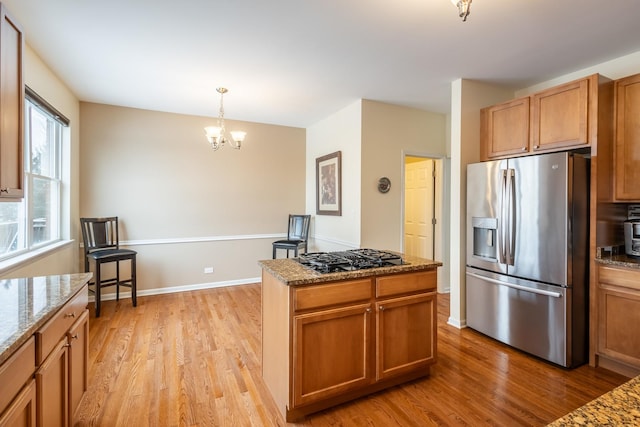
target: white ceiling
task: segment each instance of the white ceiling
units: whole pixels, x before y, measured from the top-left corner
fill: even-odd
[[[82,101],[214,117],[218,114],[219,97],[214,88],[221,85],[230,89],[225,98],[226,118],[299,127],[307,127],[361,98],[445,113],[450,109],[450,81],[463,78],[521,88],[640,50],[640,0],[474,0],[468,21],[463,23],[449,0],[76,0],[2,0],[9,10],[23,26],[28,43]]]

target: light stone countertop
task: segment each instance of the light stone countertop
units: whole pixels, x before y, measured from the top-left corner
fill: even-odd
[[[293,258],[289,259],[285,258],[282,259],[262,260],[258,262],[261,267],[275,277],[285,284],[290,286],[314,284],[327,282],[390,274],[422,271],[436,268],[443,265],[441,262],[400,254],[406,263],[401,265],[333,273],[320,273],[313,270],[302,265]]]
[[[0,364],[6,360],[64,305],[76,295],[80,290],[92,277],[92,273],[71,274],[9,279],[0,279]]]

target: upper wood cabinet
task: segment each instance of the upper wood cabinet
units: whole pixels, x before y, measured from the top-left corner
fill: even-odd
[[[23,161],[24,108],[24,91],[22,58],[24,43],[23,33],[21,27],[8,13],[4,5],[0,5],[0,161],[0,199],[20,199],[24,196]]]
[[[616,200],[627,201],[640,201],[640,74],[638,74],[615,81],[615,88],[616,103],[615,110],[615,130],[614,165],[615,177],[614,181],[615,195]]]
[[[579,80],[549,89],[532,96],[531,119],[531,148],[534,152],[548,149],[577,147],[589,145],[589,90],[591,85],[597,87],[597,75]]]
[[[551,88],[532,95],[481,109],[481,160],[485,160],[589,147],[597,140],[599,107],[599,88],[601,83],[610,80],[595,74],[588,77]]]
[[[529,125],[530,103],[529,97],[525,97],[485,108],[481,110],[481,155],[483,159],[493,158],[514,155],[520,155],[529,151]]]

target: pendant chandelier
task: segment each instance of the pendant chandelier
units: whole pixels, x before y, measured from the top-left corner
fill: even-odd
[[[228,143],[232,148],[239,149],[241,148],[241,144],[244,140],[247,132],[239,131],[230,131],[231,138],[227,138],[224,119],[224,113],[223,98],[224,94],[228,92],[228,89],[221,87],[216,89],[219,94],[220,92],[220,106],[218,120],[218,126],[211,126],[205,127],[205,131],[206,137],[212,148],[215,151],[223,147]]]
[[[459,16],[461,17],[464,22],[467,18],[470,13],[470,6],[472,2],[472,0],[451,0],[451,1],[458,9]]]

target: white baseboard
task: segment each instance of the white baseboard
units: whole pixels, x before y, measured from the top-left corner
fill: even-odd
[[[466,322],[466,320],[461,321],[460,319],[456,319],[451,317],[449,317],[447,323],[448,324],[453,326],[459,329],[462,329],[467,327]]]
[[[137,296],[148,296],[191,291],[241,285],[260,283],[262,278],[257,277],[255,278],[250,278],[226,281],[205,283],[200,284],[176,286],[164,288],[147,289],[143,290],[138,290]],[[116,294],[114,293],[101,294],[101,301],[116,300]],[[120,298],[131,298],[131,291],[127,291],[125,292],[120,292]],[[91,303],[95,301],[94,295],[90,294],[89,300]]]

